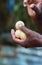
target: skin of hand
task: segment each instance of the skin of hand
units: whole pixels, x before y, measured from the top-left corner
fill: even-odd
[[[42,0],[24,0],[23,3],[24,7],[27,7],[27,11],[30,17],[33,19],[37,20],[38,16],[42,17],[41,16],[42,12]]]
[[[23,40],[17,39],[15,36],[15,32],[13,28],[11,31],[11,35],[13,39],[13,41],[22,46],[27,48],[28,47],[39,47],[40,46],[41,48],[42,44],[42,34],[41,36],[40,34],[33,31],[29,29],[28,29],[24,26],[23,26],[19,28],[21,29],[21,30],[26,33],[27,37],[27,38]],[[39,41],[40,39],[41,41],[41,42]],[[40,43],[39,44],[39,42],[40,42]]]
[[[24,26],[20,27],[20,31],[21,29],[23,31],[23,33],[24,31],[27,36],[28,37],[24,40],[17,39],[15,36],[15,32],[13,28],[11,31],[11,35],[13,40],[14,41],[18,44],[24,47],[42,47],[42,35],[41,35],[38,33],[29,29],[28,29]],[[23,3],[24,6],[27,7],[27,10],[30,17],[34,20],[36,20],[36,22],[38,22],[38,18],[39,14],[41,14],[42,13],[41,10],[41,6],[40,6],[42,2],[39,1],[42,1],[42,0],[36,0],[37,2],[35,5],[34,2],[30,3],[28,3],[28,0],[26,0],[24,0]],[[33,0],[29,0],[30,1],[31,1]],[[34,7],[35,7],[35,8],[34,9]],[[39,8],[40,8],[40,9],[39,10]],[[36,10],[37,10],[37,11],[36,12]],[[38,11],[39,11],[39,12],[38,13]]]
[[[24,7],[27,7],[27,11],[32,20],[34,21],[40,31],[41,35],[42,33],[42,0],[24,0],[23,3]]]

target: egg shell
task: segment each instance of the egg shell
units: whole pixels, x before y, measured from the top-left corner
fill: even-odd
[[[15,35],[16,38],[25,39],[26,39],[26,35],[23,31],[19,30],[16,30]]]
[[[18,29],[20,29],[20,26],[25,26],[24,22],[22,21],[17,21],[16,25],[15,23],[15,28]]]

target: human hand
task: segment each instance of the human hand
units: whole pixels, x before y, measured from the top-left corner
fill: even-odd
[[[22,40],[19,39],[15,37],[15,33],[14,29],[11,30],[11,34],[13,41],[20,45],[24,47],[36,47],[40,45],[38,44],[37,40],[40,39],[40,34],[33,31],[29,29],[28,29],[24,26],[23,26],[19,28],[24,32],[25,32],[26,36],[27,35],[26,39]]]
[[[23,0],[23,3],[24,7],[27,7],[27,10],[30,17],[35,21],[37,21],[37,20],[42,18],[42,2],[39,0]]]

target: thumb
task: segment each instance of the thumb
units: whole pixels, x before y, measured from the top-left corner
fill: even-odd
[[[31,32],[32,31],[24,26],[20,26],[20,30],[21,30],[25,33],[27,34],[25,35],[30,35]]]

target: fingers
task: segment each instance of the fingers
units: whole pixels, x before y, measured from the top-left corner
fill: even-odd
[[[20,29],[25,33],[27,34],[25,35],[30,35],[32,31],[24,26],[20,26]]]
[[[23,3],[24,7],[26,7],[28,3],[28,0],[24,0]]]
[[[37,14],[39,15],[39,10],[36,5],[34,5],[31,7],[36,13]]]
[[[15,37],[15,33],[14,29],[11,30],[11,34],[13,41],[14,41],[19,44],[22,45],[22,44],[24,41],[25,40],[21,40]]]

